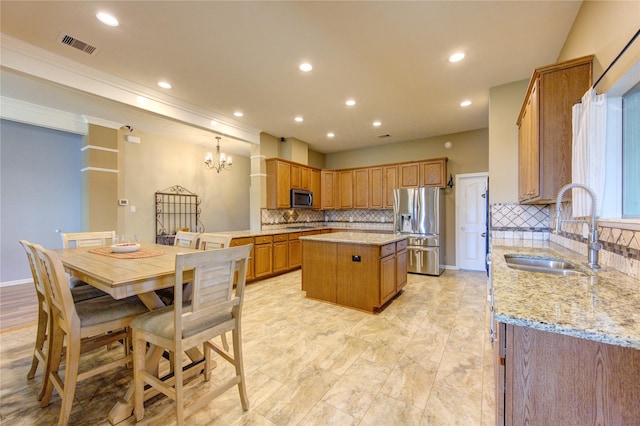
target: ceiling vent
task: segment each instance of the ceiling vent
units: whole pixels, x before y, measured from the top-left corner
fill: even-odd
[[[94,55],[98,52],[98,48],[87,43],[77,39],[67,34],[61,33],[58,37],[58,41],[61,43],[72,47],[90,55]]]
[[[377,138],[386,138],[390,137],[390,134],[382,134],[377,136],[379,137]]]

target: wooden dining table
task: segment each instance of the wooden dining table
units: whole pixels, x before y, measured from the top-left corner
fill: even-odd
[[[90,247],[55,249],[68,274],[89,284],[107,293],[117,300],[136,295],[150,311],[166,306],[155,292],[156,290],[173,287],[175,283],[175,264],[176,254],[183,253],[198,252],[194,249],[148,243],[141,243],[140,249],[132,253],[112,253],[108,247]],[[109,414],[109,422],[115,425],[132,415],[134,406],[133,396],[134,392],[133,380],[124,396],[118,399]],[[151,347],[147,354],[146,367],[147,371],[155,371],[164,351]],[[192,361],[202,360],[202,354],[198,347],[185,351]],[[189,271],[184,272],[185,283],[193,279]],[[187,376],[197,374],[193,364]],[[145,400],[153,396],[153,393],[145,394]]]

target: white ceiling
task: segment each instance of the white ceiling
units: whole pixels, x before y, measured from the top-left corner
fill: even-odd
[[[487,127],[489,88],[530,77],[533,68],[555,62],[582,2],[578,1],[374,1],[347,2],[143,1],[1,1],[1,32],[51,53],[65,61],[98,70],[186,108],[263,131],[278,137],[295,137],[322,153],[417,139]],[[2,95],[68,111],[125,123],[151,132],[180,134],[187,142],[212,143],[212,130],[183,118],[167,121],[154,114],[92,94],[33,78],[2,63]],[[62,32],[99,48],[96,55],[89,55],[56,41]],[[103,25],[94,16],[101,10],[115,14],[121,25],[114,28]],[[449,54],[464,50],[467,58],[458,64],[448,63]],[[314,71],[305,74],[297,69],[302,61],[312,62]],[[168,80],[174,87],[167,93],[155,85],[160,80]],[[357,99],[356,107],[345,107],[346,98]],[[465,109],[458,104],[466,98],[474,103]],[[244,112],[242,119],[231,116],[236,109]],[[381,120],[382,126],[374,129],[372,121]],[[299,114],[305,122],[297,123],[292,119]],[[325,137],[328,131],[336,132],[335,139]]]

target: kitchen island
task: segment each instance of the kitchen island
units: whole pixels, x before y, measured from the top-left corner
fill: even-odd
[[[407,241],[406,236],[394,234],[339,232],[328,234],[300,237],[302,244],[302,290],[306,292],[307,297],[374,313],[400,292],[407,282]]]
[[[528,241],[505,240],[492,242],[489,290],[492,297],[494,349],[495,359],[497,424],[640,424],[640,308],[640,280],[611,269],[595,272],[585,265],[587,257],[548,241]],[[507,264],[505,255],[563,259],[573,264],[579,274],[568,276],[512,269]]]

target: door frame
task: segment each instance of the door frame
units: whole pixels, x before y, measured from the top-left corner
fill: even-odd
[[[463,206],[458,201],[460,197],[459,191],[461,179],[469,178],[484,177],[486,180],[487,187],[488,185],[489,172],[478,172],[474,173],[457,174],[455,177],[455,200],[456,198],[455,207],[455,235],[456,253],[455,270],[459,270],[460,249],[461,245],[460,241],[461,237],[458,224],[460,223],[460,218],[464,216]],[[485,238],[489,238],[488,233]]]

